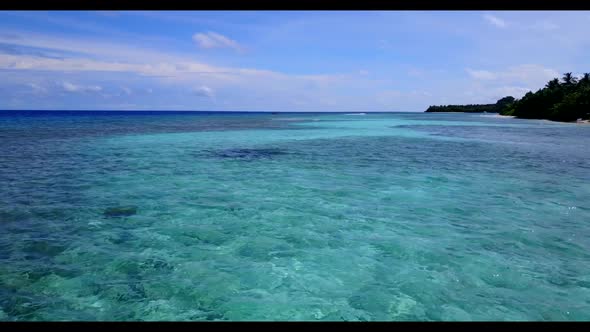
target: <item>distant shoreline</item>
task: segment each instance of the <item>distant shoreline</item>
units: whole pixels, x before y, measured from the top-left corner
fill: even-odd
[[[590,72],[578,77],[569,72],[564,74],[561,79],[555,78],[546,83],[545,86],[535,92],[529,91],[519,100],[509,95],[500,99],[494,104],[445,105],[429,106],[425,112],[496,112],[503,116],[512,116],[519,119],[544,120],[566,123],[586,124],[590,123]]]

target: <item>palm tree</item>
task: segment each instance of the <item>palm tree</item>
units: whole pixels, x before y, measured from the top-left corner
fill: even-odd
[[[565,84],[569,86],[570,85],[577,83],[577,79],[575,78],[571,72],[567,72],[569,73],[564,73],[563,80]]]
[[[586,84],[590,83],[590,73],[584,73],[582,77],[579,81],[579,83]]]
[[[554,78],[554,79],[550,81],[546,84],[546,88],[550,89],[554,89],[558,87],[559,87],[559,80],[556,78]]]

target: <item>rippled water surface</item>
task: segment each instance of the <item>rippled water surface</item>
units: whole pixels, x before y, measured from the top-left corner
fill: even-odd
[[[0,112],[0,320],[551,320],[590,320],[590,126],[508,118],[476,114],[226,114],[176,113],[28,113]]]

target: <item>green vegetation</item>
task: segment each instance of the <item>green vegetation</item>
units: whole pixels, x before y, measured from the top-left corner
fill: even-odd
[[[505,97],[497,101],[498,102],[494,104],[481,104],[459,105],[434,106],[430,106],[425,112],[456,112],[477,113],[481,113],[485,112],[492,113],[498,113],[500,112],[509,105],[510,105],[516,100],[512,97]]]
[[[464,105],[430,106],[425,112],[492,112],[514,116],[518,118],[535,119],[544,119],[567,122],[579,119],[590,119],[590,74],[586,73],[582,77],[577,78],[570,73],[565,73],[560,81],[556,78],[550,81],[542,88],[535,92],[528,92],[520,99],[516,100],[512,97],[505,97],[501,99],[495,104],[473,105]]]
[[[550,81],[542,88],[535,92],[529,92],[520,99],[508,105],[499,113],[503,115],[512,115],[519,118],[536,119],[547,119],[557,121],[575,121],[578,119],[590,119],[590,74],[586,73],[579,79],[572,75],[572,73],[565,73],[561,81],[556,78]]]

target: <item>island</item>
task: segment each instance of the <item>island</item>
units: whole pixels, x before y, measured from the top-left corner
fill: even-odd
[[[550,81],[542,88],[534,92],[529,91],[520,99],[516,99],[510,96],[504,97],[493,104],[430,106],[425,112],[454,112],[481,113],[486,112],[526,119],[544,119],[565,122],[586,121],[590,119],[590,73],[585,73],[581,77],[577,77],[571,73],[565,73],[561,79],[555,78]]]
[[[499,100],[494,104],[480,104],[458,105],[449,105],[435,106],[431,106],[424,112],[453,112],[476,113],[499,113],[514,102],[516,98],[508,96]]]

